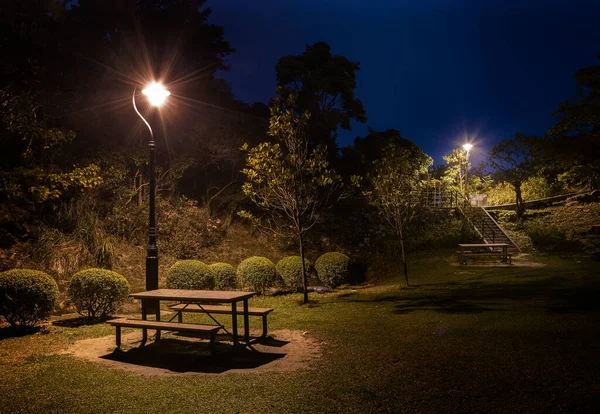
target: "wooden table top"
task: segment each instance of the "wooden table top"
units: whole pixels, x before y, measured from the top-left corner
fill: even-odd
[[[159,289],[149,291],[134,293],[128,296],[138,299],[156,299],[163,300],[186,301],[195,301],[219,303],[231,303],[246,299],[256,295],[256,292],[229,291],[207,290],[192,290],[170,289]]]
[[[507,247],[510,245],[506,243],[492,243],[490,244],[458,244],[459,247]]]

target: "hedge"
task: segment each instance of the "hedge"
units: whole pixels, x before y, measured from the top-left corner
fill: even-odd
[[[33,327],[40,321],[48,318],[56,305],[59,292],[56,281],[49,275],[40,271],[28,269],[13,269],[0,273],[0,313],[10,325],[16,328],[26,328]]]

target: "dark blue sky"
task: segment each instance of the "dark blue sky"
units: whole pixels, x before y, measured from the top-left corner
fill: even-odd
[[[475,141],[474,162],[483,158],[483,153],[501,139],[510,137],[514,133],[543,134],[554,122],[550,114],[558,104],[573,95],[575,86],[572,76],[579,68],[600,63],[596,56],[600,53],[600,1],[573,0],[517,1],[422,0],[418,1],[353,0],[209,0],[206,5],[214,10],[210,21],[225,26],[225,36],[238,51],[227,60],[232,70],[221,75],[230,82],[236,95],[242,100],[267,102],[274,95],[275,81],[274,66],[280,56],[301,54],[307,45],[321,40],[329,43],[335,53],[362,64],[357,79],[356,96],[364,102],[368,119],[366,124],[354,123],[352,131],[340,131],[339,146],[350,145],[356,136],[365,136],[368,125],[378,130],[396,128],[434,157],[436,164],[443,163],[441,157],[463,143],[467,134]]]

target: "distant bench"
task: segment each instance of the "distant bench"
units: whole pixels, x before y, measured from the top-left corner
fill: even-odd
[[[171,309],[177,312],[178,316],[178,320],[181,324],[183,320],[182,312],[200,313],[219,314],[232,314],[232,308],[229,306],[209,305],[187,304],[179,304],[170,306]],[[267,315],[274,310],[271,308],[248,307],[248,315],[253,316],[262,316],[262,321],[263,329],[262,336],[264,339],[267,335]],[[244,311],[243,307],[237,307],[237,315],[243,315]]]
[[[502,252],[476,252],[464,251],[466,252],[457,251],[461,264],[466,264],[467,260],[466,261],[467,257],[477,258],[478,257],[499,257],[503,262],[505,259],[507,264],[512,264],[512,254],[505,254]]]
[[[116,327],[116,345],[119,349],[121,345],[121,327],[148,329],[160,331],[193,332],[202,336],[207,336],[210,340],[210,354],[213,354],[215,347],[216,333],[223,327],[216,325],[208,325],[181,323],[146,320],[138,320],[132,319],[121,318],[107,321],[108,324]]]
[[[499,257],[502,262],[512,264],[512,255],[508,253],[509,244],[505,243],[471,243],[467,244],[459,244],[458,258],[460,264],[467,264],[467,257]],[[495,250],[499,248],[503,249],[501,251]]]

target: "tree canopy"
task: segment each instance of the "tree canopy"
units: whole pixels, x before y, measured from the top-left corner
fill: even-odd
[[[352,62],[343,56],[332,54],[330,46],[324,42],[318,42],[312,45],[307,45],[305,51],[300,55],[282,56],[276,65],[278,92],[281,99],[285,101],[291,93],[296,97],[296,104],[299,111],[307,111],[312,115],[309,123],[310,139],[315,142],[326,145],[330,154],[330,160],[334,160],[337,153],[336,133],[339,128],[351,130],[351,120],[366,122],[366,112],[361,101],[355,97],[356,79],[356,73],[360,68],[359,63]]]

